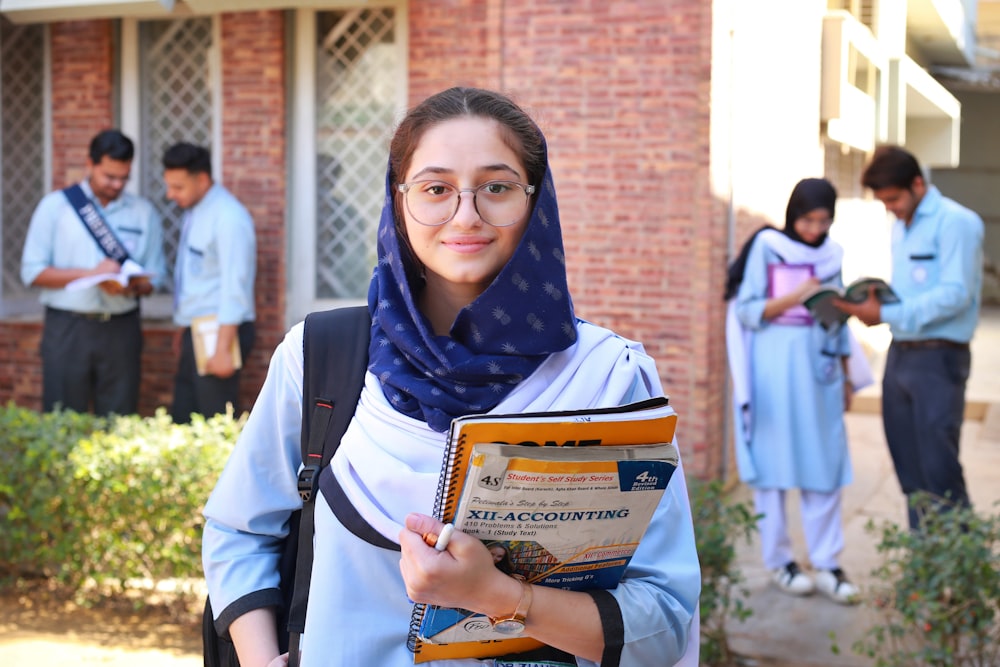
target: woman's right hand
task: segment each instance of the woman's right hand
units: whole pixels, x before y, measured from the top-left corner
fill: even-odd
[[[795,304],[802,304],[820,285],[819,280],[815,277],[810,277],[801,283],[792,293],[795,299]]]
[[[466,609],[492,616],[516,607],[522,591],[521,585],[496,567],[492,555],[479,539],[456,530],[446,550],[439,551],[425,543],[424,534],[439,535],[443,527],[441,522],[427,515],[412,513],[406,517],[405,526],[399,535],[401,550],[400,568],[409,598],[414,602]]]
[[[289,653],[285,653],[272,660],[266,667],[287,667],[289,659]]]
[[[767,299],[763,313],[764,320],[771,320],[778,317],[791,308],[801,304],[821,283],[814,277],[810,277],[797,286],[796,288],[783,295]]]

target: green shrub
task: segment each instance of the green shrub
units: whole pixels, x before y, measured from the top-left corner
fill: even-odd
[[[876,667],[900,667],[918,664],[939,667],[991,667],[1000,664],[1000,553],[1000,516],[982,515],[966,507],[936,512],[941,503],[925,495],[914,499],[922,518],[921,529],[916,532],[889,522],[881,525],[881,540],[877,548],[884,560],[872,573],[879,585],[874,589],[872,599],[883,621],[869,629],[864,638],[853,645],[854,652],[876,658]],[[878,531],[873,522],[868,522],[869,533]]]
[[[75,550],[78,528],[73,521],[72,476],[67,457],[80,439],[105,426],[104,420],[92,416],[66,412],[43,414],[9,405],[0,410],[0,531],[0,564],[12,574],[51,576],[59,569],[52,566],[64,561]]]
[[[207,419],[196,417],[190,425],[174,425],[164,410],[147,419],[135,416],[106,419],[66,411],[42,414],[10,405],[0,411],[0,566],[12,575],[54,577],[78,590],[87,583],[128,585],[130,581],[156,582],[172,578],[201,577],[200,539],[203,522],[202,508],[244,423],[228,415]]]
[[[737,540],[750,540],[756,528],[757,517],[747,502],[734,503],[727,500],[722,485],[718,482],[695,482],[691,486],[692,507],[697,547],[702,572],[702,590],[700,599],[701,647],[701,664],[708,666],[721,666],[733,664],[736,659],[729,647],[726,624],[730,618],[743,622],[754,613],[743,601],[750,594],[747,589],[738,587],[744,580],[742,573],[735,565]]]

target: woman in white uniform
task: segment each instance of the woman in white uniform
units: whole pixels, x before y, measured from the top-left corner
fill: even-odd
[[[499,570],[482,542],[457,531],[444,552],[427,545],[422,535],[440,532],[441,524],[431,516],[447,430],[453,417],[469,413],[561,410],[612,406],[663,394],[655,365],[642,346],[575,317],[567,286],[558,209],[543,136],[530,117],[505,96],[477,89],[456,88],[434,95],[410,111],[393,136],[386,182],[386,202],[379,225],[378,261],[368,295],[372,323],[367,380],[352,421],[330,466],[322,473],[316,509],[315,556],[301,657],[303,666],[412,665],[407,639],[413,601],[463,608],[498,618],[509,617],[525,598],[525,584]],[[205,508],[204,563],[217,628],[233,638],[243,667],[282,666],[275,629],[280,544],[291,512],[300,506],[297,490],[302,394],[302,324],[293,327],[273,355],[268,377],[231,458]],[[616,590],[574,592],[532,585],[524,633],[554,648],[545,655],[517,658],[517,665],[672,665],[688,651],[686,664],[696,664],[698,635],[690,632],[701,584],[684,474],[680,469],[672,478],[649,529]],[[331,508],[333,496],[351,505],[377,539],[365,540],[344,527]],[[440,661],[449,665],[510,664],[504,661],[467,659]]]

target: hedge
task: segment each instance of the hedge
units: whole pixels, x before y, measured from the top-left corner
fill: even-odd
[[[89,583],[125,585],[132,581],[156,582],[202,577],[200,551],[203,518],[200,513],[245,421],[226,414],[207,419],[196,416],[189,425],[175,425],[163,409],[152,417],[99,417],[67,411],[40,413],[10,404],[0,410],[0,568],[10,577],[52,577],[79,590]]]

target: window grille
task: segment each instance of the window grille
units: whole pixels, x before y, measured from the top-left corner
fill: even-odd
[[[23,286],[20,277],[21,255],[30,219],[36,205],[47,192],[45,141],[44,25],[15,25],[6,20],[0,20],[0,83],[2,111],[2,137],[0,143],[2,154],[2,246],[3,298],[8,299],[29,297],[29,289]]]
[[[142,22],[139,27],[140,61],[140,143],[141,147],[140,190],[158,209],[163,216],[164,230],[164,249],[171,275],[182,226],[182,210],[165,199],[165,188],[162,177],[162,157],[166,148],[180,140],[211,148],[213,116],[210,64],[213,30],[210,16],[190,19]]]
[[[316,178],[317,196],[315,299],[353,299],[365,297],[376,257],[376,230],[384,196],[383,187],[389,133],[394,125],[397,109],[400,56],[396,34],[396,13],[391,7],[317,12],[316,58]]]

